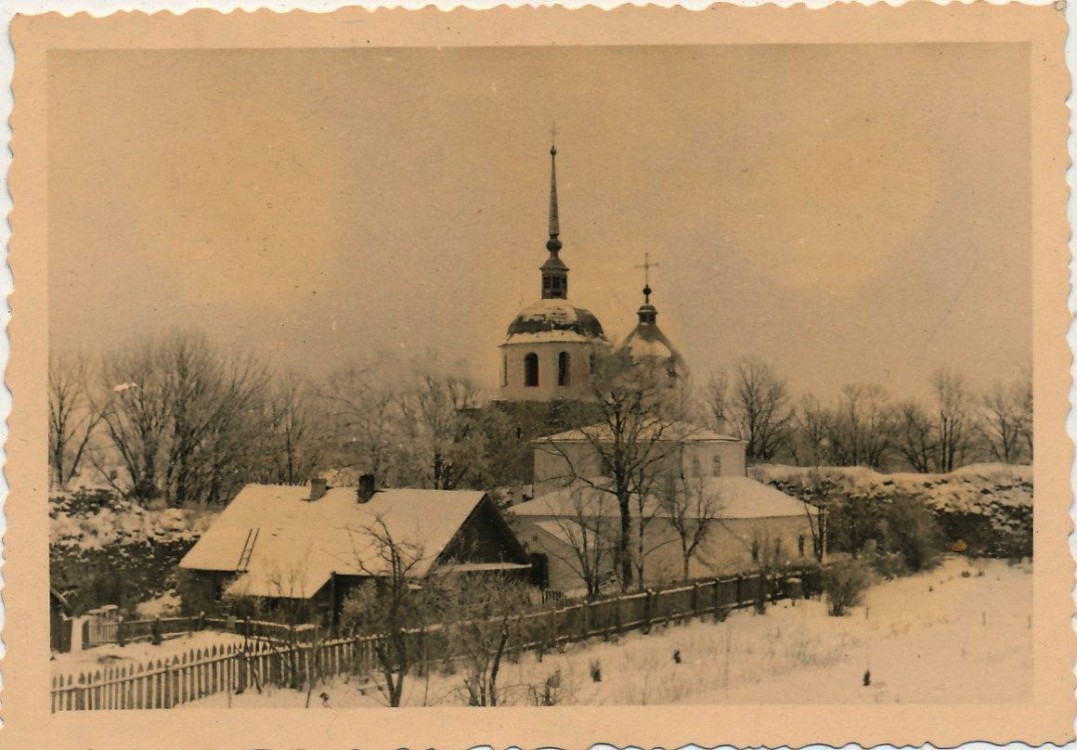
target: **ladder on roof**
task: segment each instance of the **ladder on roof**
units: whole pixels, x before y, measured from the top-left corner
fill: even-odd
[[[241,573],[247,571],[250,559],[259,534],[259,528],[251,528],[248,533],[245,543],[240,555],[236,570]]]

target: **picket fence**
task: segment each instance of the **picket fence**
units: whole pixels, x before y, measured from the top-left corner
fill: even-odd
[[[385,635],[321,638],[312,625],[298,638],[285,626],[276,626],[289,631],[291,639],[251,639],[245,646],[229,645],[191,651],[169,659],[72,675],[54,676],[51,691],[51,711],[169,708],[225,691],[230,695],[268,685],[299,688],[308,682],[341,674],[369,676],[375,668],[376,647]],[[757,575],[705,581],[660,591],[651,591],[515,615],[509,618],[510,640],[516,650],[542,650],[554,645],[635,630],[649,631],[652,626],[711,614],[721,621],[730,610],[747,606],[763,606],[766,601],[817,595],[821,588],[818,570],[790,572],[770,579]],[[453,651],[452,629],[464,627],[501,628],[501,619],[433,626],[408,632],[409,647],[425,668],[460,656]],[[205,627],[225,629],[236,626],[234,622],[205,617]]]
[[[106,620],[88,619],[82,623],[82,645],[84,649],[112,643],[131,643],[153,639],[155,630],[161,638],[208,629],[245,635],[250,638],[280,641],[291,643],[296,641],[307,642],[314,637],[315,625],[301,625],[293,627],[278,623],[235,618],[214,618],[202,616],[193,616],[124,621],[120,619]]]

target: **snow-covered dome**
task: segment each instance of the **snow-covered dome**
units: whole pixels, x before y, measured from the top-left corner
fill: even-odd
[[[667,366],[671,374],[679,376],[687,374],[687,366],[683,358],[656,323],[657,309],[649,302],[650,290],[649,285],[645,290],[647,299],[637,312],[639,319],[637,326],[624,340],[618,348],[618,352],[627,354],[633,362],[649,361],[661,363]]]
[[[606,342],[606,338],[601,324],[597,317],[588,310],[570,305],[563,299],[550,298],[541,300],[521,311],[512,322],[508,329],[506,343],[550,341],[565,342]]]

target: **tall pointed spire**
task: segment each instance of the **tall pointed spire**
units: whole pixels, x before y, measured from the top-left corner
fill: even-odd
[[[568,268],[558,256],[563,244],[559,238],[559,216],[556,177],[556,158],[557,152],[555,140],[556,132],[555,127],[552,133],[550,153],[551,157],[551,171],[549,221],[549,238],[545,246],[550,255],[541,268],[542,274],[542,299],[566,299],[568,286],[567,278]]]
[[[551,253],[555,254],[561,249],[562,245],[559,239],[559,220],[556,175],[556,128],[554,127],[551,134],[551,176],[549,218],[549,240],[546,247]]]

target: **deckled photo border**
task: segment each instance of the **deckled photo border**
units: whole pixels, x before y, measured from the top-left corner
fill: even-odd
[[[475,11],[345,9],[327,14],[194,10],[182,16],[123,13],[107,17],[22,16],[12,22],[15,61],[10,259],[15,284],[8,383],[13,396],[6,476],[12,491],[4,507],[10,530],[5,539],[4,591],[3,731],[0,741],[5,747],[468,747],[476,745],[585,747],[596,741],[641,747],[728,744],[742,746],[878,744],[951,746],[971,741],[1061,743],[1072,739],[1074,707],[1073,560],[1065,542],[1070,533],[1072,444],[1065,431],[1071,360],[1066,346],[1069,230],[1065,219],[1069,77],[1063,60],[1064,16],[1055,6],[923,5],[833,6],[825,9],[717,6],[704,10],[623,7],[618,9],[509,8]],[[385,709],[325,712],[204,710],[50,714],[48,703],[48,541],[46,439],[47,296],[46,61],[48,49],[239,47],[288,47],[637,44],[884,43],[988,41],[1028,43],[1032,62],[1032,130],[1035,432],[1034,619],[1036,635],[1034,701],[1021,705],[873,706],[821,705],[502,708],[490,711],[461,708]]]

